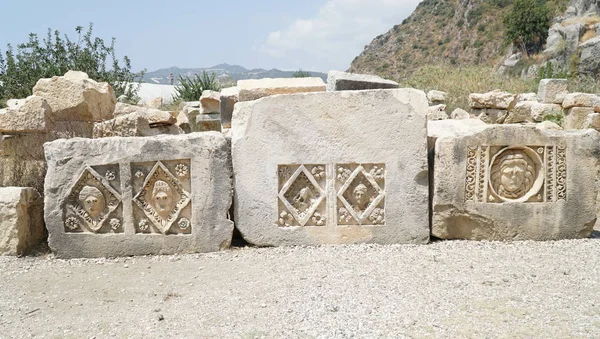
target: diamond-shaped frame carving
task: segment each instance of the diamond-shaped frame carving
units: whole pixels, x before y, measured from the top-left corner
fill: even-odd
[[[378,184],[371,174],[367,172],[362,165],[359,165],[346,180],[337,193],[337,196],[355,220],[361,225],[365,222],[365,221],[373,212],[384,198],[385,197],[385,193]],[[377,193],[377,195],[362,214],[358,214],[350,203],[343,195],[353,182],[361,173],[372,186]]]
[[[164,236],[166,235],[172,225],[178,218],[181,211],[191,202],[190,193],[185,190],[181,182],[169,170],[161,161],[157,161],[145,179],[142,188],[133,199],[134,201],[141,209],[148,218]],[[177,198],[166,220],[157,212],[152,203],[147,202],[147,197],[151,195],[153,184],[159,180],[166,181],[169,185],[177,194]]]
[[[110,185],[106,179],[89,166],[85,166],[77,180],[71,189],[69,196],[69,203],[67,206],[67,215],[77,215],[93,233],[97,233],[102,228],[109,217],[117,208],[121,202],[121,195],[114,189]],[[81,191],[85,186],[91,186],[98,189],[102,192],[105,202],[105,207],[98,219],[94,220],[92,217],[79,202],[79,195]]]
[[[325,192],[308,169],[304,165],[300,165],[294,173],[283,186],[279,192],[278,196],[287,209],[301,226],[305,226],[311,217],[325,198],[326,194]],[[302,173],[307,177],[309,181],[319,193],[319,197],[313,202],[311,204],[307,210],[301,216],[298,211],[287,199],[285,195],[297,179]]]

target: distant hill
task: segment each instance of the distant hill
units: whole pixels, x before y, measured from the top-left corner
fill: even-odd
[[[203,73],[201,71],[214,72],[222,83],[234,82],[238,80],[249,79],[272,78],[291,78],[295,71],[284,71],[276,69],[267,70],[263,69],[253,69],[249,70],[239,65],[230,65],[225,63],[206,68],[184,68],[172,67],[158,70],[146,73],[144,77],[144,82],[158,84],[170,84],[170,76],[173,74],[175,84],[177,84],[179,75],[190,76]],[[312,77],[319,77],[326,81],[327,75],[326,73],[308,71]]]

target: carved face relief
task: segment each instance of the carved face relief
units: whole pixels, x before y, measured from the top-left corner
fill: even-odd
[[[153,188],[152,197],[152,202],[155,209],[158,213],[163,219],[167,219],[169,215],[173,208],[173,196],[169,184],[161,180],[157,180],[154,184]]]
[[[526,153],[521,150],[516,149],[512,149],[503,152],[492,165],[492,186],[497,194],[503,198],[512,199],[517,199],[522,197],[529,192],[536,178],[536,166],[534,162]]]
[[[105,208],[105,199],[102,193],[98,188],[91,186],[84,186],[79,195],[79,200],[81,205],[89,215],[93,218],[97,218],[102,212]]]
[[[363,184],[361,183],[356,186],[353,191],[353,195],[355,206],[359,210],[365,210],[369,202],[369,200],[367,196],[368,192],[366,191],[368,191],[367,187]]]

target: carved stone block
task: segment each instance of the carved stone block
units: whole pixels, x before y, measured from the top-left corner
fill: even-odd
[[[428,103],[424,92],[407,89],[356,91],[298,94],[265,98],[254,102],[240,102],[236,104],[232,124],[232,146],[235,186],[235,215],[237,227],[246,240],[257,245],[304,245],[354,243],[423,243],[429,240],[426,120]]]
[[[595,204],[598,188],[596,184],[597,170],[596,165],[600,144],[600,133],[591,130],[572,132],[557,130],[543,130],[530,126],[495,126],[482,130],[473,129],[471,134],[448,134],[438,138],[435,145],[432,235],[445,239],[510,240],[548,240],[586,237],[591,234],[596,219]]]
[[[227,217],[232,197],[229,144],[220,133],[211,132],[184,135],[151,137],[59,140],[44,145],[48,166],[45,189],[45,219],[49,234],[49,245],[58,257],[91,257],[179,253],[215,251],[229,246],[234,225]]]

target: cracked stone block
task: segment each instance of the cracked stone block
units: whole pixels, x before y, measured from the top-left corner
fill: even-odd
[[[237,228],[249,243],[265,246],[370,243],[426,243],[429,239],[426,117],[428,112],[428,102],[424,92],[411,89],[386,89],[366,91],[344,91],[274,96],[251,102],[236,103],[232,124],[232,152],[236,190],[234,208]]]
[[[598,159],[596,155],[600,152],[600,133],[594,130],[568,131],[550,129],[542,130],[532,126],[510,125],[497,125],[469,133],[446,134],[436,139],[434,161],[434,183],[432,209],[432,236],[443,239],[495,240],[556,240],[590,237],[596,220],[597,172]]]
[[[49,246],[56,255],[63,258],[80,257],[104,257],[138,255],[187,253],[216,251],[230,246],[234,223],[226,218],[232,201],[230,149],[228,141],[218,132],[208,132],[179,135],[163,135],[152,137],[132,137],[58,140],[44,145],[48,166],[45,187],[45,219],[49,234]]]
[[[321,78],[313,77],[309,77],[305,78],[272,78],[241,80],[238,81],[237,86],[239,89],[239,101],[242,102],[255,100],[264,97],[279,94],[288,94],[312,92],[322,92],[326,90],[326,86]]]

